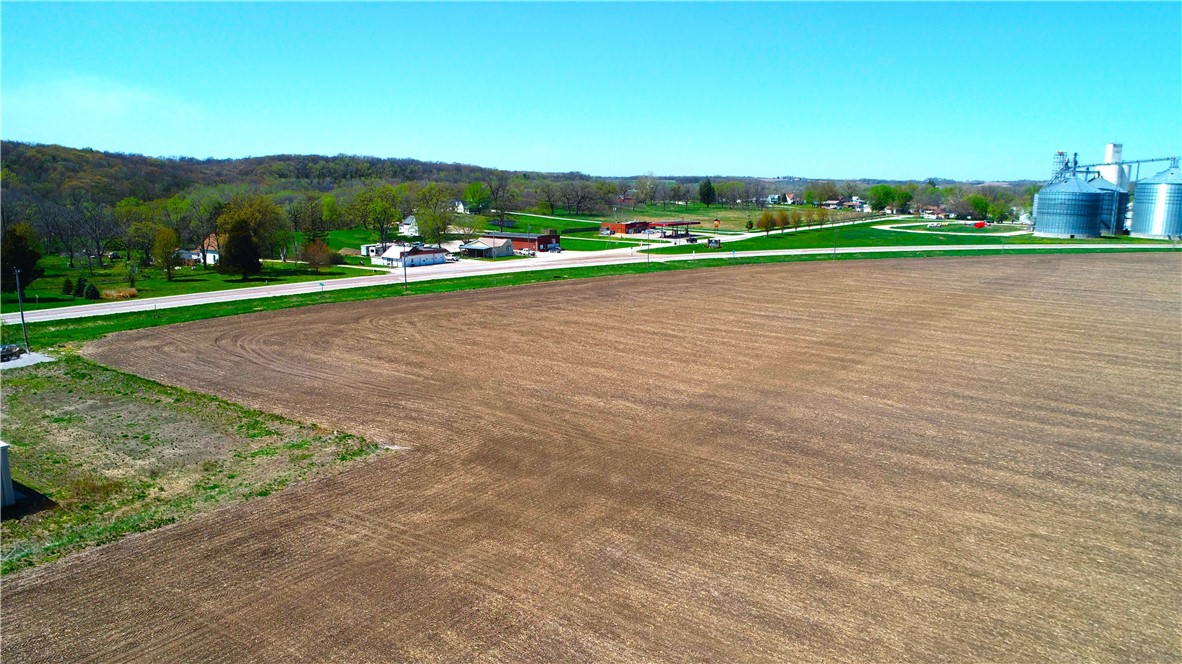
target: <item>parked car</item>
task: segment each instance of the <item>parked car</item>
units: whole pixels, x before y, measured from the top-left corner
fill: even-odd
[[[457,262],[461,259],[459,257],[453,254],[449,254],[445,256],[445,261],[448,262]]]
[[[0,361],[7,361],[18,358],[20,356],[25,353],[25,349],[18,345],[10,344],[6,345],[0,346]]]

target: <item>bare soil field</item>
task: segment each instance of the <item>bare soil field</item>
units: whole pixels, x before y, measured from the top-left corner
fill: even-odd
[[[155,661],[948,661],[1176,661],[1182,658],[1182,407],[1182,263],[1176,253],[793,263],[635,276],[278,311],[114,335],[89,347],[89,357],[152,378],[405,448],[337,474],[3,579],[4,661],[146,660]]]

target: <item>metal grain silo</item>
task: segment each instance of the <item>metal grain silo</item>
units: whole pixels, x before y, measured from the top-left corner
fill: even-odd
[[[1034,235],[1042,237],[1073,238],[1094,238],[1100,236],[1100,217],[1102,196],[1100,191],[1077,177],[1069,177],[1064,180],[1054,181],[1042,189],[1038,195],[1038,202],[1034,224]]]
[[[1182,171],[1176,164],[1172,167],[1148,179],[1138,182],[1135,191],[1131,235],[1138,237],[1160,238],[1182,236]]]
[[[1097,177],[1087,182],[1101,192],[1100,225],[1101,233],[1105,235],[1121,235],[1124,229],[1129,197],[1128,193],[1115,184],[1102,177]]]

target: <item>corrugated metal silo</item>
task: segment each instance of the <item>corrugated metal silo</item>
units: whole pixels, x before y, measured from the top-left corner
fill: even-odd
[[[1129,194],[1116,185],[1102,177],[1097,177],[1087,182],[1101,192],[1100,229],[1103,235],[1119,235],[1123,233],[1127,213]]]
[[[1042,237],[1075,238],[1094,238],[1100,236],[1100,217],[1102,196],[1100,191],[1079,178],[1070,177],[1065,180],[1050,183],[1039,192],[1037,209],[1034,224],[1034,235]]]
[[[1154,238],[1182,236],[1182,169],[1175,165],[1149,179],[1138,182],[1135,191],[1131,232],[1132,236]]]

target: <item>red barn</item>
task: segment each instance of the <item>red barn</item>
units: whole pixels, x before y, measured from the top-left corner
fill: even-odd
[[[637,220],[631,220],[627,221],[619,222],[614,221],[601,223],[601,229],[609,230],[614,234],[632,234],[641,233],[648,228],[648,223]]]

